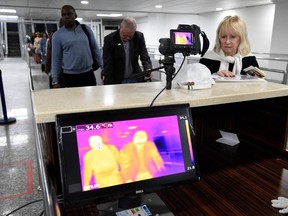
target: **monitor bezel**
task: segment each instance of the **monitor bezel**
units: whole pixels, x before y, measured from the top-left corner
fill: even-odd
[[[58,149],[60,165],[61,180],[64,206],[74,206],[95,203],[99,204],[104,202],[108,202],[116,200],[128,195],[140,193],[150,193],[188,181],[198,181],[200,177],[199,167],[195,141],[195,135],[193,129],[192,118],[189,104],[176,104],[174,105],[168,105],[148,107],[144,107],[121,109],[117,109],[77,113],[60,114],[56,115],[56,128],[58,144]],[[179,115],[181,111],[188,116],[190,135],[191,135],[194,161],[195,165],[195,172],[184,172],[184,173],[150,179],[143,181],[129,183],[101,189],[102,190],[94,190],[82,192],[68,193],[67,177],[68,178],[65,171],[68,163],[68,156],[64,152],[65,148],[63,148],[60,134],[59,133],[61,125],[63,127],[62,121],[64,118],[67,124],[75,125],[94,123],[95,119],[89,117],[97,114],[97,121],[101,122],[115,121],[129,119],[135,119],[139,118],[139,113],[141,114],[141,118],[157,116],[165,116],[175,114]],[[74,160],[78,160],[77,156]],[[118,117],[115,119],[115,114]],[[70,156],[69,160],[71,160]]]

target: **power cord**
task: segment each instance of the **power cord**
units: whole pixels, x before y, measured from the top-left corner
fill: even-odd
[[[24,205],[20,207],[19,207],[16,209],[5,215],[6,216],[8,216],[21,209],[25,207],[34,203],[36,203],[42,201],[43,201],[43,199],[40,199],[32,201],[28,203],[27,203]]]
[[[23,208],[34,203],[36,203],[44,200],[42,199],[37,199],[39,200],[35,200],[25,204],[26,205],[21,206],[14,210],[6,214],[5,216],[8,216],[12,214],[17,211],[18,211]],[[61,194],[59,195],[57,195],[57,202],[59,203],[63,203],[63,197],[62,199],[63,195]],[[44,213],[44,209],[40,214],[39,216],[41,216],[45,215]]]
[[[169,84],[168,82],[165,87],[158,93],[152,101],[150,105],[150,107],[152,107],[155,101],[159,96],[167,87]],[[180,70],[182,67],[185,61],[186,57],[184,54],[184,57],[180,66],[178,70],[174,75],[172,78],[171,82],[171,84],[173,80],[177,75],[180,71]]]

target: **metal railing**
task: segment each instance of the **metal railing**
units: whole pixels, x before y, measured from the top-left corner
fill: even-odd
[[[55,205],[57,201],[55,197],[55,191],[50,177],[49,176],[47,164],[47,154],[45,146],[47,146],[47,138],[45,133],[46,129],[45,128],[45,124],[37,124],[35,118],[34,113],[33,116],[33,127],[35,135],[36,141],[35,143],[37,162],[39,172],[39,176],[40,186],[43,196],[43,200],[44,210],[45,215],[54,216],[58,215],[56,210],[57,206],[55,206]],[[26,54],[26,59],[28,67],[28,76],[30,92],[31,102],[32,107],[33,109],[32,94],[34,90],[33,78],[31,64],[31,58],[29,54],[29,50],[27,49],[25,50]]]
[[[271,73],[282,74],[283,79],[282,79],[281,83],[287,85],[288,83],[288,54],[272,53],[261,53],[253,52],[253,53],[256,57],[258,61],[267,61],[268,63],[272,61],[275,62],[281,62],[286,64],[286,65],[285,69],[279,69],[272,67],[263,67],[261,66],[259,67],[261,70],[268,71]],[[275,80],[270,80],[273,81]]]
[[[261,66],[261,63],[259,63],[260,67],[259,67],[261,70],[269,72],[269,74],[279,74],[283,77],[279,80],[271,79],[266,78],[270,81],[288,85],[288,54],[265,53],[260,53],[254,52],[253,53],[256,57],[258,61],[265,61],[265,64],[269,64],[269,62],[280,62],[286,64],[285,68],[281,69],[273,67],[267,67]],[[164,57],[163,55],[159,53],[158,48],[159,47],[153,46],[148,46],[147,48],[150,56],[151,57],[155,59],[163,59]],[[187,64],[195,63],[199,62],[200,58],[200,56],[196,55],[194,56],[189,56],[185,59]],[[175,54],[175,62],[180,61],[184,58],[180,55]]]

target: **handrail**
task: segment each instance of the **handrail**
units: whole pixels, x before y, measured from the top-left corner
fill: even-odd
[[[282,84],[284,84],[288,85],[288,54],[276,53],[263,53],[253,52],[253,53],[259,61],[260,60],[273,61],[282,62],[286,62],[286,69],[284,70],[272,68],[258,67],[262,70],[265,70],[270,72],[279,73],[283,74]],[[267,55],[265,56],[260,56],[262,55]]]
[[[42,192],[43,196],[43,200],[44,210],[45,215],[53,216],[57,215],[55,203],[57,202],[55,199],[56,196],[53,196],[55,193],[53,189],[53,185],[49,176],[45,156],[46,152],[45,151],[45,147],[46,139],[44,131],[45,129],[45,125],[41,124],[36,124],[35,117],[33,113],[33,125],[36,141],[35,145],[36,149],[37,164],[38,166],[40,185]],[[27,55],[27,62],[29,70],[28,74],[30,91],[31,101],[31,105],[33,109],[32,94],[33,90],[34,92],[34,87],[33,80],[31,64],[31,58],[28,52],[28,49],[26,49]]]
[[[30,91],[34,91],[34,87],[33,78],[32,74],[31,61],[29,53],[30,49],[29,51],[30,48],[27,48],[26,50],[27,62],[29,70],[29,74],[28,79],[29,77],[29,83]]]
[[[262,53],[254,52],[251,54],[254,54],[256,56],[257,60],[274,61],[281,62],[285,62],[286,64],[286,68],[281,70],[281,69],[272,68],[262,67],[258,67],[262,70],[280,74],[283,74],[283,78],[281,82],[283,84],[287,84],[288,86],[288,54],[272,53]],[[158,52],[158,47],[154,46],[148,46],[147,48],[149,55],[156,57],[159,59],[164,56]],[[196,55],[198,56],[189,56],[186,58],[187,64],[198,62],[199,62],[200,58],[200,56]],[[179,56],[175,56],[175,59],[183,59],[183,57]],[[265,56],[260,56],[262,55],[267,55]],[[274,80],[270,80],[270,81],[274,81],[275,82]]]
[[[57,197],[52,195],[55,194],[55,192],[53,192],[53,188],[51,180],[48,173],[46,163],[45,165],[44,139],[45,141],[44,132],[44,125],[40,125],[35,123],[36,141],[36,151],[40,180],[41,184],[41,188],[43,195],[43,200],[45,215],[53,216],[56,215],[55,202],[55,197]]]
[[[287,60],[288,60],[288,54],[280,53],[265,53],[257,52],[253,52],[251,53],[257,56],[258,54],[258,56],[260,55],[264,55],[275,58],[283,58]]]

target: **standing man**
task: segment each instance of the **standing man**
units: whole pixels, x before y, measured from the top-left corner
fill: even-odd
[[[93,53],[98,64],[103,69],[103,62],[100,50],[96,42],[95,38],[91,29],[87,25],[86,28],[89,34],[88,38],[82,27],[78,21],[76,21],[77,15],[75,9],[69,5],[64,5],[61,10],[61,14],[63,25],[59,30],[54,33],[52,40],[52,84],[53,88],[60,87],[59,82],[59,78],[61,70],[63,70],[63,87],[71,87],[92,86],[96,85],[96,79],[92,68],[93,60]],[[91,44],[91,49],[89,44],[89,37],[90,38]]]
[[[116,31],[111,33],[104,38],[103,56],[104,62],[104,84],[113,84],[130,83],[134,83],[144,81],[144,76],[139,78],[131,78],[131,76],[136,74],[142,71],[138,62],[139,56],[145,71],[152,69],[152,64],[149,56],[147,51],[144,36],[142,32],[136,31],[137,26],[136,21],[133,17],[127,17],[121,22],[120,29]],[[150,78],[151,74],[148,74],[147,77]]]

